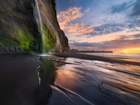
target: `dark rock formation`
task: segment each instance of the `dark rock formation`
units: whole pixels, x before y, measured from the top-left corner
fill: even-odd
[[[55,40],[56,38],[55,50],[57,51],[61,51],[59,52],[64,51],[68,51],[69,49],[68,40],[64,33],[60,28],[57,20],[55,6],[56,6],[55,4],[55,0],[38,0],[40,12],[41,16],[42,22],[46,24],[51,33],[54,38]]]
[[[0,41],[3,45],[11,47],[18,47],[21,42],[19,41],[26,41],[27,41],[26,37],[31,39],[32,36],[32,43],[34,43],[35,48],[31,48],[39,51],[39,47],[40,39],[38,28],[35,20],[33,10],[33,6],[31,5],[36,4],[32,1],[34,0],[1,0],[0,5],[0,37]],[[26,42],[25,43],[24,45],[23,43],[21,47],[22,49],[26,43]],[[25,36],[25,39],[22,38],[22,36]],[[21,37],[19,36],[22,35]],[[21,40],[22,39],[24,40]]]
[[[69,49],[68,40],[63,31],[61,30],[57,21],[56,15],[55,4],[55,0],[1,0],[0,3],[0,45],[1,45],[0,49],[7,48],[11,49],[15,49],[14,52],[18,49],[30,50],[35,51],[41,51],[42,43],[42,36],[43,34],[41,28],[43,24],[45,24],[49,30],[52,36],[55,40],[55,43],[54,50],[59,52],[64,51],[68,51]]]

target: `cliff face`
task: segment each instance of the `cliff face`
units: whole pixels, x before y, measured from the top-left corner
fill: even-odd
[[[51,33],[53,37],[54,38],[56,39],[55,50],[60,51],[68,51],[69,49],[68,40],[64,33],[60,28],[57,20],[55,6],[55,0],[38,0],[38,3],[40,11],[41,17],[43,24],[46,24]]]
[[[60,52],[63,51],[68,51],[69,49],[68,40],[64,33],[60,28],[57,21],[56,15],[55,4],[55,0],[1,0],[0,5],[0,50],[4,49],[6,51],[12,50],[16,52],[18,50],[27,50],[40,51],[45,48],[48,49],[53,49]]]

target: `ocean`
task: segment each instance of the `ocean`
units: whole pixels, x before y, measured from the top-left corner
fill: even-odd
[[[140,53],[86,53],[84,54],[90,55],[94,55],[107,57],[111,57],[123,59],[125,60],[136,61],[140,62]]]

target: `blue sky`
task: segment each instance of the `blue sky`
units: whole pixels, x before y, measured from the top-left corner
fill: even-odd
[[[59,23],[61,28],[65,33],[69,40],[70,47],[73,48],[81,50],[112,50],[116,52],[140,52],[140,0],[56,0],[57,6],[57,15]]]

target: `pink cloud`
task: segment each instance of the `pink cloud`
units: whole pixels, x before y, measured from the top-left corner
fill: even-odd
[[[86,34],[90,33],[94,31],[94,28],[90,26],[88,26],[84,23],[73,23],[69,24],[66,28],[66,32],[69,33],[80,33],[78,34],[82,33],[80,34]]]
[[[75,7],[71,7],[69,8],[65,11],[63,11],[57,14],[57,17],[59,22],[60,28],[66,32],[67,33],[77,33],[74,35],[88,34],[94,32],[94,28],[85,24],[86,23],[71,23],[72,21],[82,17],[83,15],[84,17],[84,13],[81,12],[81,8]],[[91,9],[87,9],[86,11],[85,9],[85,12],[89,12],[90,10]]]
[[[64,28],[67,24],[73,20],[74,20],[83,16],[83,15],[85,15],[80,12],[81,8],[73,7],[68,8],[66,11],[63,11],[57,14],[57,17],[61,28],[64,29]]]

